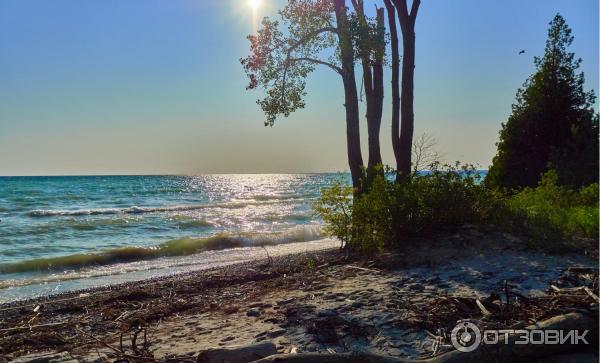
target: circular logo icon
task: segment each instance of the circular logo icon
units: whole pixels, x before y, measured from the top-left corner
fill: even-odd
[[[452,344],[458,351],[465,352],[471,352],[477,349],[481,342],[481,332],[478,327],[474,324],[470,322],[459,322],[454,328],[451,333],[451,340]]]

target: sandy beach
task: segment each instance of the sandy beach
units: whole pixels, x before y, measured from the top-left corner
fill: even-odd
[[[549,363],[600,363],[600,203],[599,2],[566,0],[446,1],[394,0],[259,0],[206,1],[1,0],[0,11],[0,363]]]
[[[598,260],[581,254],[554,256],[526,249],[517,237],[499,233],[484,233],[468,225],[458,234],[439,237],[425,246],[415,241],[410,253],[384,254],[375,258],[350,257],[337,249],[273,256],[271,261],[263,259],[179,275],[60,295],[51,298],[6,304],[0,307],[0,360],[28,362],[41,357],[48,362],[81,361],[112,361],[122,357],[142,361],[198,361],[198,354],[213,348],[229,348],[268,342],[274,344],[277,354],[316,352],[328,354],[361,351],[407,359],[426,358],[452,349],[436,343],[435,337],[443,329],[451,329],[457,320],[481,316],[479,309],[468,304],[475,298],[485,302],[509,286],[511,295],[543,299],[552,295],[550,285],[567,288],[572,278],[566,279],[569,267],[591,268],[597,274]],[[538,321],[570,311],[597,306],[593,298],[583,296],[567,304],[563,303],[550,310],[543,303],[533,304],[522,315]],[[455,304],[444,315],[443,302],[462,301],[460,305]],[[496,326],[511,325],[519,321],[495,322]],[[598,359],[592,349],[587,359]],[[584,283],[588,275],[579,275]]]

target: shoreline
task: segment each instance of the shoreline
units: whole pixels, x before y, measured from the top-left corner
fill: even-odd
[[[344,352],[360,350],[409,358],[421,357],[432,352],[433,341],[426,331],[432,331],[460,318],[460,314],[449,315],[449,320],[430,321],[423,315],[439,298],[453,297],[460,299],[484,298],[497,291],[502,281],[511,281],[512,289],[528,296],[547,295],[550,282],[557,284],[566,269],[573,266],[597,266],[597,259],[576,255],[554,256],[528,250],[497,233],[483,238],[477,231],[463,231],[459,239],[449,236],[437,237],[428,244],[417,244],[409,251],[383,255],[376,258],[352,257],[337,249],[333,249],[272,257],[272,263],[265,259],[187,273],[55,296],[51,299],[39,299],[0,305],[0,361],[21,356],[31,357],[50,352],[65,352],[56,360],[105,361],[118,357],[108,346],[119,348],[120,340],[124,341],[123,349],[133,355],[131,340],[134,334],[148,333],[147,343],[155,359],[184,361],[207,349],[244,345],[261,342],[272,342],[279,353],[302,352]],[[540,311],[544,314],[556,314],[557,310]]]
[[[116,286],[124,284],[170,277],[183,276],[189,273],[255,260],[266,259],[267,255],[272,256],[281,256],[292,253],[310,252],[339,246],[339,242],[328,238],[323,238],[302,242],[291,242],[265,246],[249,246],[203,251],[184,256],[172,256],[153,259],[111,264],[85,268],[62,273],[42,274],[29,279],[5,280],[0,283],[8,286],[0,288],[0,306],[7,303],[54,296],[105,287]],[[61,287],[62,291],[54,292],[55,287]],[[25,291],[19,294],[19,290]]]

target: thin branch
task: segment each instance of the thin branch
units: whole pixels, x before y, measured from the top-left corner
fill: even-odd
[[[324,27],[310,32],[288,48],[283,73],[282,91],[281,98],[282,104],[285,99],[285,88],[287,73],[288,68],[291,63],[291,53],[296,49],[320,34],[327,32],[338,33],[338,29],[334,27]],[[313,62],[314,63],[326,65],[335,70],[341,74],[341,70],[329,63],[310,58],[300,59]]]
[[[291,46],[290,47],[287,52],[288,56],[289,57],[292,51],[293,51],[300,46],[304,44],[313,38],[322,33],[329,32],[337,34],[338,33],[338,29],[334,27],[324,27],[311,32],[310,32]]]
[[[317,59],[312,58],[308,57],[302,57],[300,58],[292,58],[288,61],[293,62],[300,62],[304,61],[322,65],[326,66],[332,69],[338,73],[341,74],[343,72],[341,68],[331,63]]]

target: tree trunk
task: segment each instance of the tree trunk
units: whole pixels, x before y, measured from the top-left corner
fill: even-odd
[[[354,68],[354,58],[352,42],[347,14],[347,9],[345,5],[345,0],[334,0],[334,4],[338,31],[339,44],[341,56],[342,75],[344,87],[347,134],[347,142],[348,162],[352,177],[353,186],[358,194],[362,191],[361,178],[363,164],[360,141],[359,117],[358,96]]]
[[[414,28],[417,12],[420,4],[420,0],[414,0],[409,14],[405,0],[394,0],[398,15],[402,32],[403,44],[402,79],[401,110],[401,125],[399,145],[399,159],[397,160],[398,168],[398,177],[402,180],[411,174],[411,152],[414,129],[414,111],[413,107],[414,97],[414,79],[415,57],[415,33]]]
[[[365,187],[368,188],[374,178],[378,174],[382,174],[382,171],[377,169],[377,166],[382,164],[380,145],[380,130],[383,106],[384,89],[383,82],[383,62],[385,50],[385,29],[383,9],[377,9],[377,29],[375,34],[371,34],[371,30],[364,13],[363,0],[352,0],[353,5],[359,21],[361,43],[358,45],[363,71],[363,80],[366,98],[366,113],[368,137],[368,148],[369,152],[367,168],[367,178]],[[373,35],[376,35],[372,43]]]
[[[371,108],[368,120],[369,146],[369,155],[368,168],[372,178],[377,174],[382,174],[382,170],[376,170],[377,166],[382,164],[382,160],[380,148],[380,131],[383,109],[384,92],[383,75],[383,66],[385,47],[385,29],[383,9],[377,9],[377,37],[374,52],[374,59],[372,67],[372,79],[373,77]]]
[[[414,79],[415,39],[415,35],[412,26],[406,35],[403,31],[403,44],[404,52],[402,70],[402,85],[401,108],[401,126],[399,146],[401,158],[398,162],[398,167],[401,178],[408,176],[411,171],[411,151],[414,128],[414,112],[413,108],[414,92]]]
[[[399,75],[399,69],[400,63],[398,37],[396,23],[396,11],[391,1],[392,0],[384,0],[388,17],[388,24],[390,33],[391,55],[391,67],[392,73],[391,78],[392,100],[391,127],[391,136],[393,149],[396,162],[396,169],[399,170],[400,166],[399,160],[401,159],[400,144],[400,98]]]

